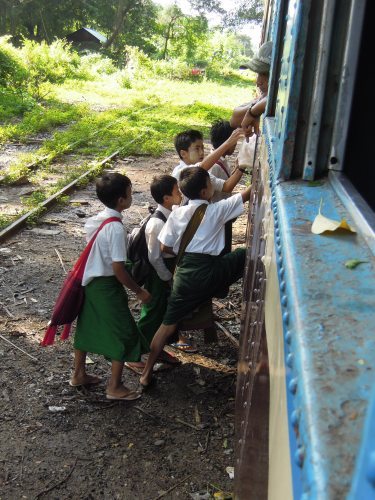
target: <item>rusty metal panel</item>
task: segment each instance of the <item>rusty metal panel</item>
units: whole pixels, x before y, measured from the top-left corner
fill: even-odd
[[[249,212],[247,234],[247,253],[244,280],[244,291],[237,385],[236,402],[235,487],[236,498],[243,499],[257,498],[258,499],[267,498],[268,450],[268,407],[269,391],[268,380],[261,382],[257,372],[258,365],[262,350],[266,351],[266,345],[264,322],[265,275],[262,259],[265,249],[265,241],[263,237],[263,220],[265,216],[265,211],[263,198],[264,188],[264,182],[259,161],[253,170],[252,188],[249,206]]]

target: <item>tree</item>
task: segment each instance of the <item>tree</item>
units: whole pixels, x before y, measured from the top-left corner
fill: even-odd
[[[263,0],[239,0],[236,5],[232,10],[228,11],[222,8],[220,0],[189,0],[190,6],[201,14],[207,12],[215,12],[221,15],[223,20],[223,26],[226,27],[234,28],[250,22],[261,23],[263,16]]]

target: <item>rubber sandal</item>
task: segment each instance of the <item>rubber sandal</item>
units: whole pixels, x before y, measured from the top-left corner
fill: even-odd
[[[167,363],[173,365],[177,365],[181,364],[181,361],[176,357],[164,350],[163,350],[157,360],[163,363]]]
[[[86,387],[100,384],[102,381],[102,379],[98,377],[95,381],[88,382],[84,384],[76,384],[69,380],[69,385],[72,387],[77,387],[86,386]]]
[[[122,397],[114,396],[107,394],[106,395],[106,399],[110,400],[121,401],[132,401],[140,398],[141,397],[141,393],[136,391],[131,391],[126,395]]]
[[[198,349],[190,344],[184,343],[175,343],[171,344],[171,346],[176,349],[177,349],[182,352],[187,353],[193,354],[198,352]]]
[[[141,367],[134,366],[130,363],[132,362],[126,362],[125,361],[124,366],[138,375],[142,375],[144,367],[143,368]]]

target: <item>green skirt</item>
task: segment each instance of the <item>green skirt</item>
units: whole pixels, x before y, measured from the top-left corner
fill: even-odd
[[[140,318],[137,324],[139,329],[150,344],[157,330],[162,323],[171,289],[168,282],[162,281],[154,269],[153,269],[148,276],[144,285],[144,288],[150,292],[152,296],[151,301],[147,304],[143,304],[141,310]]]
[[[173,288],[163,320],[164,325],[170,325],[178,323],[181,319],[201,304],[213,297],[223,298],[228,294],[229,286],[242,277],[245,261],[246,249],[240,248],[225,255],[213,256],[203,254],[185,253],[182,258],[174,276]]]
[[[118,361],[139,361],[142,354],[149,351],[149,346],[139,330],[129,309],[127,293],[119,281],[114,276],[94,278],[85,288],[85,300],[77,321],[77,325],[74,342],[74,347],[79,350],[103,355],[107,358]]]

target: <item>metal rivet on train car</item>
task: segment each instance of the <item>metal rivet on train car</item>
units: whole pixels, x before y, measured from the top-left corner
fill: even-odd
[[[281,301],[281,303],[284,307],[287,306],[287,302],[288,300],[286,295],[283,295]]]
[[[296,394],[297,388],[297,380],[298,379],[294,378],[290,380],[289,385],[289,390],[292,394]]]
[[[284,272],[285,272],[283,267],[280,267],[279,272],[279,277],[282,278],[284,277]]]
[[[292,340],[292,333],[289,329],[286,333],[285,338],[287,343],[290,345]]]
[[[286,363],[289,368],[292,368],[293,367],[294,355],[291,353],[289,353],[287,357]]]
[[[277,251],[280,256],[281,254],[282,248],[280,244],[277,244]]]
[[[283,105],[281,108],[281,113],[284,113],[285,109],[285,108]]]
[[[298,448],[295,454],[295,463],[296,463],[298,467],[302,468],[303,467],[304,457],[304,449],[302,446]]]
[[[283,255],[279,255],[278,259],[278,263],[281,264],[282,264],[283,259],[282,256]]]
[[[288,325],[289,321],[289,314],[288,312],[284,312],[283,317],[283,321],[285,325]]]
[[[281,239],[280,236],[276,236],[276,243],[279,244],[281,243]]]
[[[280,233],[279,229],[276,229],[275,233],[278,238],[280,234]]]
[[[369,453],[369,460],[367,465],[366,476],[367,479],[372,485],[375,489],[375,450]]]
[[[291,414],[291,422],[293,426],[293,427],[297,427],[299,423],[300,414],[299,410],[294,410]]]
[[[284,280],[280,282],[280,289],[282,292],[285,291],[286,285],[285,281]]]

